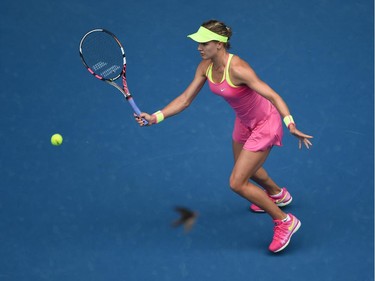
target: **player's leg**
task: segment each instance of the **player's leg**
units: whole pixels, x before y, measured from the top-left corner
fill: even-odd
[[[265,211],[274,219],[284,219],[287,215],[281,211],[261,188],[248,181],[262,166],[270,152],[270,148],[264,151],[254,152],[242,149],[239,153],[238,151],[239,145],[234,145],[235,164],[230,179],[230,186],[232,190],[246,199],[255,204]]]
[[[265,189],[269,197],[271,197],[271,200],[280,207],[286,206],[292,202],[292,197],[289,193],[286,188],[280,188],[268,175],[267,171],[261,166],[250,179],[256,182],[260,186]],[[234,140],[232,144],[233,150],[234,160],[236,161],[243,148],[243,144],[235,141]],[[265,211],[253,203],[252,203],[249,209],[254,212],[258,212],[260,213]]]
[[[267,191],[268,194],[272,195],[277,194],[281,192],[281,188],[269,177],[267,172],[266,171],[263,167],[260,167],[251,178],[251,179]],[[234,141],[233,140],[232,144],[234,160],[236,162],[237,159],[242,150],[244,144]]]
[[[269,195],[274,195],[279,194],[282,190],[282,188],[277,185],[268,174],[266,170],[262,167],[260,167],[256,172],[251,178],[251,179],[259,185],[266,190]]]
[[[235,164],[230,179],[230,185],[233,191],[260,207],[272,217],[274,221],[274,234],[272,242],[269,246],[269,250],[273,252],[278,252],[287,247],[293,234],[299,230],[301,223],[294,215],[284,213],[270,198],[262,189],[248,181],[253,175],[263,164],[268,156],[271,149],[268,149],[264,151],[254,152],[246,150],[243,150],[237,155]]]

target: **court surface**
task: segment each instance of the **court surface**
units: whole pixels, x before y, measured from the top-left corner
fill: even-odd
[[[78,0],[25,2],[5,0],[0,11],[1,41],[0,139],[1,143],[0,172],[0,281],[47,281],[231,280],[374,281],[374,115],[373,0],[283,1],[278,0],[190,1],[118,1]],[[266,250],[272,238],[272,220],[266,215],[250,213],[247,202],[230,191],[228,180],[232,167],[231,134],[234,114],[226,103],[211,93],[206,85],[190,108],[179,115],[151,128],[139,128],[133,120],[131,108],[117,91],[91,77],[81,64],[78,52],[79,39],[91,28],[104,27],[115,33],[124,43],[128,59],[128,84],[138,105],[144,111],[153,112],[161,108],[183,91],[192,79],[200,59],[196,44],[185,36],[196,31],[201,23],[212,18],[222,20],[232,27],[231,51],[249,62],[261,78],[269,84],[285,99],[300,129],[314,136],[313,149],[299,151],[296,139],[285,131],[282,148],[274,148],[265,166],[275,181],[288,188],[294,197],[293,204],[285,209],[300,218],[302,226],[286,250],[276,255]],[[175,205],[185,206],[199,212],[197,224],[188,235],[169,224],[178,217],[173,209]],[[54,147],[49,143],[52,133],[61,133],[65,139],[62,146]]]

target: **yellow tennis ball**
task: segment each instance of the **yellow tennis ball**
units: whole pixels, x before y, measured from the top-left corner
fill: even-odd
[[[53,136],[52,134],[51,141],[52,145],[57,146],[61,145],[63,141],[63,137],[59,134],[54,134]]]

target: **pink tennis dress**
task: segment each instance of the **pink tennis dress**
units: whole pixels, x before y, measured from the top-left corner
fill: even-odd
[[[215,83],[212,78],[212,64],[210,64],[206,72],[208,82],[211,92],[224,98],[234,110],[236,114],[234,128],[232,136],[234,141],[244,144],[243,148],[250,151],[263,151],[275,145],[280,147],[283,134],[282,124],[280,114],[271,102],[247,86],[243,85],[239,86],[235,86],[231,81],[229,75],[229,67],[233,54],[230,53],[221,83]]]

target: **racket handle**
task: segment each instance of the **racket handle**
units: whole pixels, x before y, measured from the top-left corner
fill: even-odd
[[[131,96],[127,98],[127,100],[130,104],[134,111],[138,116],[142,113],[141,112],[137,105],[135,103],[132,97]],[[143,124],[146,125],[148,124],[148,121],[143,118],[142,117]]]

